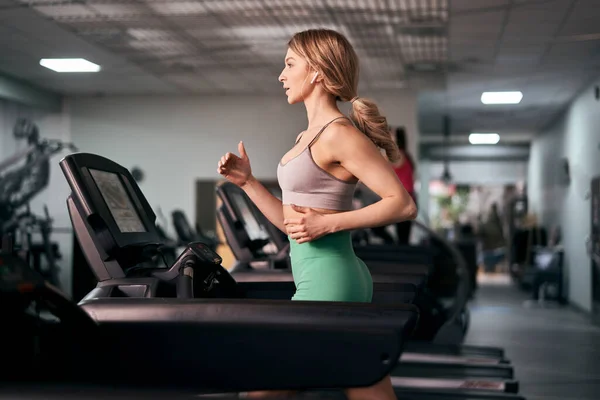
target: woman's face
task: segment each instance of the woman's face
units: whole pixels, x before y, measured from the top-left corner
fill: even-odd
[[[285,56],[285,66],[278,79],[283,85],[289,104],[292,104],[303,101],[311,92],[314,84],[310,84],[316,71],[311,71],[307,62],[297,54],[290,49],[289,48]]]

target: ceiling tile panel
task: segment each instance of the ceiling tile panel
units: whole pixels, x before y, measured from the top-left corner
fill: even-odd
[[[583,42],[563,43],[557,43],[553,45],[543,59],[543,64],[546,65],[558,66],[567,65],[577,65],[588,62],[591,57],[596,54],[599,48],[598,42],[588,41]]]
[[[159,15],[172,16],[185,16],[187,17],[207,14],[208,11],[201,1],[174,1],[172,2],[150,2],[147,6]]]
[[[452,44],[473,43],[480,41],[493,41],[497,39],[501,33],[504,16],[504,12],[495,11],[490,12],[484,12],[473,14],[459,15],[454,17],[450,24],[449,31],[449,36]]]
[[[419,109],[433,122],[422,126],[425,134],[448,111],[465,130],[475,124],[482,129],[500,125],[521,130],[534,129],[561,109],[576,93],[581,84],[600,62],[598,21],[600,13],[597,0],[360,0],[15,0],[11,2],[28,6],[0,12],[0,48],[3,52],[0,69],[20,73],[19,77],[42,80],[55,89],[75,93],[100,90],[109,93],[143,92],[146,83],[148,92],[219,93],[278,92],[281,85],[277,82],[289,38],[299,30],[322,27],[338,30],[349,38],[360,57],[361,69],[360,90],[384,90],[405,87],[435,93]],[[43,54],[83,54],[102,63],[104,73],[87,80],[77,77],[42,75],[37,61]],[[479,102],[481,91],[518,88],[523,88],[525,97],[521,106],[490,110]],[[135,77],[129,86],[123,82],[128,73]]]
[[[510,4],[511,0],[479,0],[475,1],[471,0],[452,0],[452,7],[454,11],[459,14],[463,13],[466,11],[472,12],[479,11],[488,10],[491,8],[505,7]]]
[[[600,33],[600,3],[596,0],[578,0],[575,5],[565,24],[560,32],[560,36],[567,36],[594,33]]]

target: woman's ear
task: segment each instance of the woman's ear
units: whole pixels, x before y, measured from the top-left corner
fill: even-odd
[[[313,78],[312,78],[310,83],[313,84],[314,84],[318,76],[318,70],[313,76]]]

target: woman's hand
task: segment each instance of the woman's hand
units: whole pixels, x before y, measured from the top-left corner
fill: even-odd
[[[331,228],[328,223],[326,214],[320,213],[310,208],[291,205],[292,209],[297,212],[303,214],[302,217],[287,219],[284,220],[284,225],[289,236],[299,244],[315,240],[331,232]]]
[[[252,174],[250,162],[242,141],[238,145],[239,157],[232,153],[226,153],[220,160],[218,164],[217,172],[225,177],[230,182],[240,187],[244,186],[248,181]]]

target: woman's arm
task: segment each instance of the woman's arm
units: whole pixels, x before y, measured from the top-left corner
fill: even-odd
[[[273,224],[284,232],[282,202],[274,196],[261,184],[253,176],[249,158],[244,146],[243,142],[239,141],[238,146],[239,156],[229,152],[222,156],[218,163],[217,172],[222,175],[230,182],[243,189],[253,202],[266,217]]]
[[[287,234],[284,222],[283,208],[282,201],[277,198],[257,180],[251,175],[246,183],[241,187],[259,209],[267,218],[272,223],[283,232]],[[296,141],[296,145],[304,133],[304,131],[297,135]]]
[[[332,233],[339,231],[384,226],[395,223],[413,219],[417,216],[417,208],[412,198],[399,180],[392,167],[369,138],[353,127],[338,125],[324,141],[331,150],[334,157],[341,165],[382,199],[366,207],[356,210],[341,213],[326,215]]]
[[[240,186],[253,202],[266,217],[270,222],[274,224],[277,228],[286,233],[284,222],[282,202],[270,192],[257,180],[252,176],[250,176],[244,185]]]

